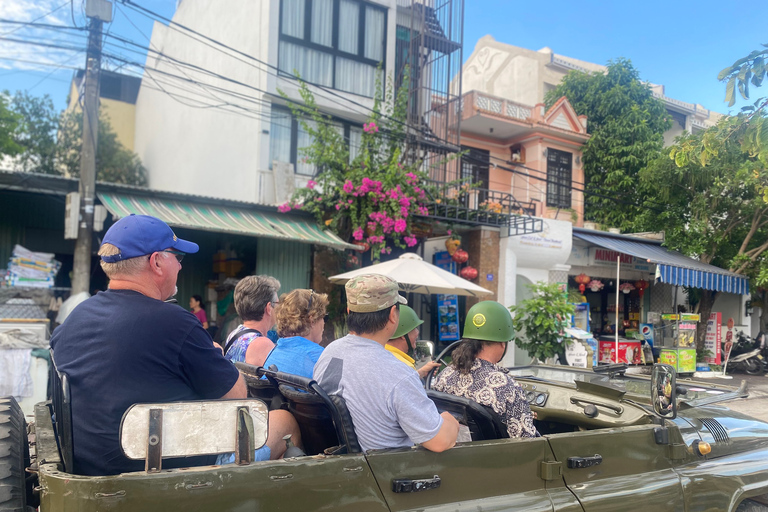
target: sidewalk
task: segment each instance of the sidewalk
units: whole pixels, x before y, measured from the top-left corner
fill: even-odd
[[[763,421],[768,422],[768,377],[764,376],[754,376],[738,373],[734,373],[732,379],[711,379],[712,382],[737,387],[745,380],[747,383],[747,391],[749,394],[748,398],[730,400],[716,405],[722,405],[732,410],[740,412]]]

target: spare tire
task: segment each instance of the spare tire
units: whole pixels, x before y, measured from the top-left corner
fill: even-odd
[[[0,398],[0,512],[27,512],[28,494],[28,487],[26,481],[26,468],[29,464],[29,449],[27,438],[26,424],[20,407],[13,397]]]

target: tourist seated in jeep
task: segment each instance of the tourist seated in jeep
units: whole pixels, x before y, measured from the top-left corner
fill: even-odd
[[[315,290],[297,289],[280,297],[280,302],[276,312],[276,328],[279,338],[274,349],[270,352],[263,366],[269,369],[273,364],[279,371],[304,377],[312,378],[313,370],[316,363],[323,350],[321,346],[328,300],[327,295],[314,292]]]
[[[71,399],[72,436],[74,447],[72,473],[83,475],[108,475],[144,470],[145,461],[128,459],[122,451],[119,439],[120,424],[126,410],[136,403],[158,403],[225,398],[246,398],[247,388],[237,369],[226,360],[195,316],[177,305],[163,301],[174,295],[183,254],[198,252],[197,244],[177,238],[169,226],[159,219],[148,216],[131,215],[116,222],[107,232],[99,252],[102,268],[110,280],[108,289],[82,302],[56,330],[51,339],[52,355],[57,372],[67,377]],[[295,444],[299,439],[298,425],[288,411],[277,411],[270,415],[268,448],[259,453],[264,459],[280,457],[286,447],[281,437],[291,433]],[[169,459],[164,465],[168,468],[213,464],[216,456]]]
[[[404,304],[400,308],[399,324],[391,339],[387,343],[385,348],[393,354],[400,361],[417,371],[420,378],[424,378],[435,368],[439,367],[440,363],[432,361],[425,364],[416,370],[415,361],[413,357],[415,344],[420,332],[419,327],[423,322],[412,308]]]
[[[481,405],[489,407],[503,419],[510,438],[531,437],[538,437],[539,433],[534,425],[534,416],[527,401],[523,390],[508,373],[506,369],[498,365],[506,352],[509,342],[515,337],[510,311],[497,301],[482,301],[473,306],[469,311],[466,318],[462,343],[452,352],[452,362],[438,376],[432,388],[436,390],[473,400]]]
[[[278,292],[280,288],[280,282],[273,277],[265,275],[252,275],[241,279],[236,286],[234,292],[234,300],[235,308],[242,323],[228,335],[224,350],[225,357],[232,362],[243,362],[256,366],[263,366],[266,358],[275,345],[267,335],[274,325],[276,308],[279,304]]]
[[[330,344],[319,358],[314,371],[314,378],[329,395],[339,395],[346,401],[360,446],[364,451],[387,448],[408,447],[418,444],[431,451],[440,452],[453,447],[456,442],[459,426],[455,418],[447,412],[439,414],[435,405],[428,397],[416,372],[401,362],[384,348],[397,327],[399,320],[399,304],[406,304],[406,299],[399,295],[397,282],[386,276],[366,273],[351,280],[346,285],[348,312],[347,322],[350,334]]]

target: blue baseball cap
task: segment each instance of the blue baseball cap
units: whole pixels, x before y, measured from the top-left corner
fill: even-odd
[[[108,243],[117,247],[120,251],[118,255],[101,256],[102,262],[113,263],[128,259],[147,255],[168,249],[172,249],[185,253],[196,253],[200,249],[197,244],[178,238],[167,224],[161,220],[151,216],[130,214],[132,215],[124,217],[111,226],[104,236],[102,243]]]

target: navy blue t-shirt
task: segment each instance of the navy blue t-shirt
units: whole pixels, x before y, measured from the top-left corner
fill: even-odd
[[[119,427],[124,412],[132,405],[138,403],[159,403],[220,398],[233,387],[239,376],[237,369],[225,359],[195,316],[178,305],[166,303],[129,290],[109,290],[99,293],[77,306],[62,325],[55,330],[51,339],[57,369],[69,376],[72,399],[74,473],[85,475],[108,475],[143,470],[146,462],[130,460],[123,455],[119,442]],[[211,463],[207,460],[188,458],[163,461],[163,467],[180,467]]]

